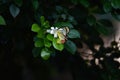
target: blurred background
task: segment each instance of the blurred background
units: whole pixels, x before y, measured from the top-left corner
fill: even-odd
[[[120,80],[120,24],[120,0],[0,0],[0,75],[0,80],[6,80],[10,79],[15,80]],[[31,31],[31,27],[34,22],[40,24],[40,17],[43,16],[49,21],[51,25],[58,22],[65,22],[58,25],[63,25],[74,26],[74,28],[80,32],[80,38],[72,39],[72,40],[77,47],[76,53],[74,54],[69,53],[67,50],[57,51],[53,54],[52,54],[48,60],[43,60],[40,56],[33,53],[34,44],[33,37],[37,34]]]

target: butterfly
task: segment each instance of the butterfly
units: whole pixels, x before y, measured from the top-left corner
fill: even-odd
[[[64,27],[60,28],[56,27],[51,27],[51,29],[48,29],[47,32],[54,35],[54,39],[55,38],[59,39],[57,41],[57,43],[61,43],[59,44],[64,43],[65,43],[67,39],[67,35],[69,32],[70,31],[68,27]]]
[[[65,27],[57,29],[57,33],[56,31],[58,37],[60,41],[60,42],[64,44],[65,43],[67,39],[67,35],[69,32],[69,28],[68,27]]]

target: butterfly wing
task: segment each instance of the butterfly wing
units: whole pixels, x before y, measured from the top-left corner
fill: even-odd
[[[66,39],[67,40],[66,36],[69,31],[69,28],[67,27],[62,28],[58,29],[57,34],[59,38],[61,41],[61,43],[65,43]]]
[[[58,31],[57,34],[60,40],[65,40],[65,35],[62,33],[64,32]]]

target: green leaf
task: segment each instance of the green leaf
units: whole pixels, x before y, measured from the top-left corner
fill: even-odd
[[[45,49],[44,48],[41,52],[41,56],[44,60],[48,60],[50,57],[50,52],[49,52]]]
[[[77,4],[78,2],[78,0],[70,0],[73,4]]]
[[[40,41],[42,39],[35,36],[33,39],[33,41]]]
[[[44,26],[45,28],[49,28],[50,26],[48,21],[46,21],[41,25]]]
[[[120,9],[120,0],[111,0],[111,3],[112,7],[116,9]]]
[[[75,54],[75,53],[77,49],[77,48],[74,42],[73,42],[69,40],[67,40],[67,42],[65,44],[65,49],[70,52],[70,53]]]
[[[102,25],[97,24],[96,28],[99,33],[104,35],[108,35],[108,30]]]
[[[38,24],[35,23],[33,24],[32,25],[31,31],[35,32],[39,32],[40,28]]]
[[[40,38],[44,38],[45,37],[44,30],[40,29],[37,34],[37,37]]]
[[[62,51],[64,49],[64,45],[63,44],[59,44],[57,43],[57,39],[55,37],[53,40],[53,47],[57,50]]]
[[[90,4],[89,4],[88,0],[79,0],[80,3],[85,7],[89,7]]]
[[[40,17],[41,26],[45,28],[49,28],[50,26],[49,21],[46,20],[45,22],[45,17],[43,16]]]
[[[36,11],[38,9],[39,5],[39,4],[38,0],[33,0],[32,5],[33,3],[33,7]]]
[[[48,34],[47,37],[48,40],[53,41],[54,36],[52,34]]]
[[[44,43],[45,47],[49,47],[47,48],[51,47],[52,44],[51,43],[48,39],[44,39]]]
[[[39,40],[35,41],[34,46],[37,47],[43,47],[44,45],[42,38],[41,40]]]
[[[69,22],[58,22],[53,25],[56,27],[66,27],[73,28],[73,25]]]
[[[3,17],[1,15],[0,17],[0,25],[6,25],[6,23]]]
[[[12,4],[13,5],[10,5],[9,9],[11,14],[14,18],[19,14],[20,10],[18,7]]]
[[[71,38],[80,38],[80,34],[77,30],[73,29],[72,28],[68,34],[68,37]]]
[[[67,15],[65,14],[61,14],[61,17],[64,21],[67,17]]]
[[[113,27],[112,22],[108,20],[102,19],[97,21],[102,24],[106,27]]]
[[[87,17],[87,21],[90,26],[93,26],[96,22],[96,18],[93,16],[91,15]]]
[[[61,6],[56,6],[56,10],[58,13],[62,13],[63,9],[63,7]]]
[[[100,20],[96,25],[95,27],[97,31],[101,34],[105,35],[109,35],[112,34],[113,30],[113,28],[111,22],[110,22],[107,20]]]
[[[45,19],[44,15],[43,17],[42,15],[40,18],[41,25],[44,25]]]
[[[77,25],[77,23],[74,17],[70,15],[68,17],[69,22],[70,22],[75,25]]]
[[[103,8],[106,13],[110,12],[112,9],[111,3],[107,1],[106,0],[103,4]]]
[[[112,12],[114,13],[111,13],[112,17],[117,20],[120,21],[120,14],[116,12]]]
[[[22,6],[23,2],[22,0],[14,0],[15,4],[19,6],[20,8]]]

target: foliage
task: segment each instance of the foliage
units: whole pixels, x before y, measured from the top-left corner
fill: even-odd
[[[52,54],[56,51],[51,48],[53,48],[59,51],[62,51],[64,49],[64,43],[61,43],[59,38],[55,38],[54,35],[49,34],[48,35],[47,30],[49,30],[50,26],[48,21],[45,20],[44,16],[41,16],[40,19],[40,23],[41,23],[40,25],[35,23],[33,24],[32,25],[31,29],[32,31],[37,33],[37,35],[33,38],[35,38],[34,41],[34,46],[37,48],[39,48],[39,50],[42,50],[41,53],[39,53],[43,59],[46,59],[45,60],[49,58],[50,57],[50,54]],[[70,31],[68,35],[68,38],[80,38],[80,35],[78,31],[74,29],[72,29],[73,27],[71,23],[69,22],[58,22],[54,24],[53,25],[57,27],[67,26],[69,27],[68,30],[70,27]],[[76,52],[76,45],[71,41],[67,41],[66,43],[67,47],[66,45],[65,48],[67,48],[68,51],[73,54]],[[45,58],[47,54],[48,54],[48,56],[47,56],[48,58],[46,58]],[[35,53],[37,52],[33,53],[33,54],[37,54]],[[46,52],[47,50],[47,53]]]
[[[0,0],[0,41],[1,55],[4,55],[5,53],[9,53],[12,55],[16,55],[20,54],[24,55],[28,57],[34,56],[34,59],[38,58],[44,61],[50,61],[50,60],[55,58],[57,56],[55,55],[60,55],[68,53],[73,56],[77,55],[78,54],[77,50],[81,44],[83,42],[88,45],[91,50],[95,53],[94,57],[94,61],[97,57],[99,57],[103,56],[106,60],[102,62],[104,66],[102,70],[97,67],[97,69],[95,64],[93,63],[92,67],[94,67],[98,70],[100,75],[102,79],[100,80],[118,80],[119,76],[118,68],[114,67],[116,63],[113,62],[113,56],[107,59],[105,55],[109,52],[110,53],[120,53],[118,49],[114,49],[112,46],[108,49],[103,46],[104,44],[100,36],[102,35],[107,36],[111,35],[113,32],[113,28],[112,23],[109,17],[105,16],[108,15],[115,19],[119,21],[120,19],[120,11],[119,13],[120,5],[120,0],[53,0],[49,1],[49,5],[47,0]],[[68,27],[69,29],[69,33],[67,33],[66,38],[67,38],[64,44],[60,43],[60,39],[59,38],[55,38],[53,34],[47,33],[47,29],[51,29],[51,27],[56,27],[61,28]],[[94,46],[95,44],[99,44],[101,47],[99,51],[95,51]],[[70,59],[67,56],[66,59]],[[76,80],[80,80],[77,77]],[[119,57],[119,55],[116,56]]]
[[[4,19],[1,15],[0,17],[0,25],[5,25],[6,24]]]

